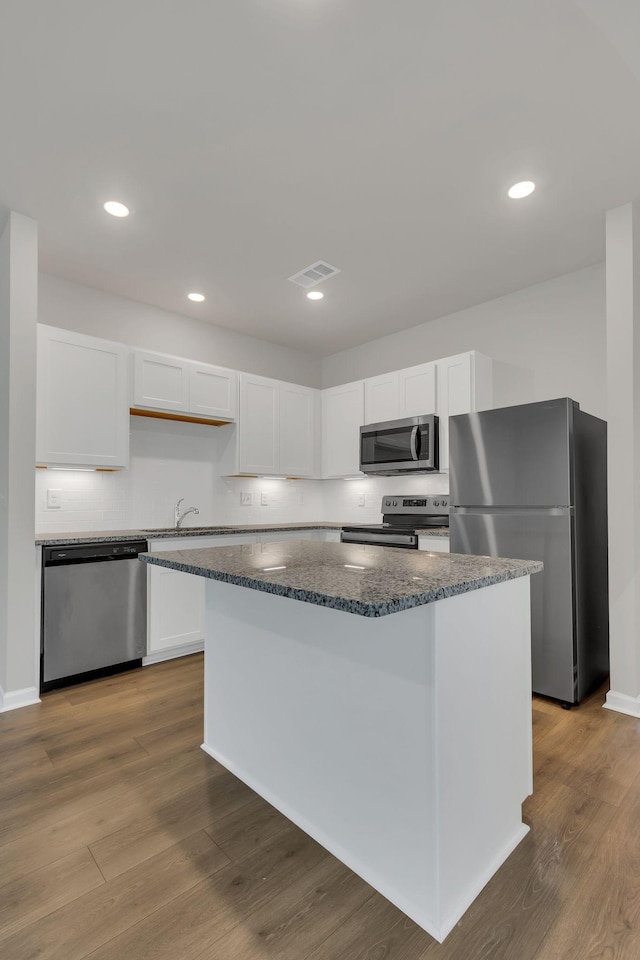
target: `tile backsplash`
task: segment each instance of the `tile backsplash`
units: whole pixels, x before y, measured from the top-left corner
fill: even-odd
[[[448,492],[448,476],[437,474],[414,477],[376,478],[347,481],[279,480],[220,477],[220,436],[217,429],[204,425],[131,418],[130,470],[110,473],[74,470],[36,470],[36,533],[46,533],[173,526],[175,502],[184,497],[183,507],[196,506],[201,512],[187,516],[184,526],[328,520],[339,522],[379,522],[382,496],[389,493],[428,494]],[[53,499],[60,506],[48,507],[47,491],[55,491]]]

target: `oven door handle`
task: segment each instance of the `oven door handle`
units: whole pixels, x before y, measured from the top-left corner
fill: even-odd
[[[418,539],[416,534],[398,534],[385,538],[384,534],[364,532],[344,531],[341,534],[341,542],[360,544],[367,544],[385,546],[397,546],[402,547],[417,548],[418,544]]]
[[[419,426],[415,425],[412,429],[411,434],[410,447],[412,460],[417,461],[419,460],[420,451],[419,450]]]

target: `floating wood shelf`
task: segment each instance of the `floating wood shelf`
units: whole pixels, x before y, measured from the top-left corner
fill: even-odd
[[[137,408],[130,408],[130,415],[150,418],[201,424],[218,427],[231,424],[233,421],[194,417],[189,415],[160,411],[145,410]]]

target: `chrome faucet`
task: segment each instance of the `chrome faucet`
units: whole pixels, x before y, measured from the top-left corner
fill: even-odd
[[[191,513],[199,515],[199,508],[192,506],[181,512],[179,507],[184,500],[184,498],[180,498],[177,502],[175,508],[175,525],[176,529],[180,529],[185,517]]]

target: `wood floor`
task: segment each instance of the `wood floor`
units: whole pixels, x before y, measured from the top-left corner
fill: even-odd
[[[200,750],[202,721],[202,657],[193,656],[46,695],[41,704],[0,715],[0,957],[4,960],[152,960],[494,960],[636,960],[640,955],[640,722],[602,709],[604,689],[572,712],[540,699],[534,700],[535,792],[524,808],[531,831],[441,946],[327,852]]]

